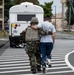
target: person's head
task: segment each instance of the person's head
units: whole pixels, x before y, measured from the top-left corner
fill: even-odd
[[[47,15],[44,19],[44,21],[48,21],[51,22],[51,18],[48,16]]]
[[[32,17],[31,20],[30,24],[33,25],[37,25],[38,23],[38,19],[36,17]]]

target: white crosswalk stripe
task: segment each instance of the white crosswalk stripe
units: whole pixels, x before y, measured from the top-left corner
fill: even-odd
[[[14,75],[33,75],[30,70],[29,59],[24,49],[22,48],[17,48],[19,49],[15,48],[9,48],[2,54],[4,55],[0,56],[0,75],[5,74],[17,73]],[[61,53],[57,51],[55,53],[53,50],[52,55],[53,55],[51,61],[52,67],[50,68],[46,68],[46,72],[47,70],[46,74],[50,75],[53,74],[59,74],[68,73],[72,73],[73,72],[74,73],[71,69],[67,66],[63,57],[65,56],[65,52],[63,53]],[[40,73],[35,74],[35,75],[39,75],[44,74],[42,72]]]

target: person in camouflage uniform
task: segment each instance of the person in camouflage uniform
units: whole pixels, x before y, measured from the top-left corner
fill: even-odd
[[[38,72],[41,71],[41,54],[39,48],[39,43],[41,42],[37,41],[26,41],[26,42],[25,50],[29,57],[30,64],[32,73],[36,73],[37,70]],[[52,32],[44,31],[42,30],[44,29],[40,29],[38,31],[39,33],[39,37],[43,35],[48,35],[48,34],[52,35]],[[34,16],[31,20],[30,26],[31,25],[37,25],[38,23],[38,19],[35,17]],[[26,30],[22,32],[21,35],[21,37],[23,33],[24,37],[23,37],[22,36],[23,41],[25,41],[23,38],[26,38],[25,37]]]

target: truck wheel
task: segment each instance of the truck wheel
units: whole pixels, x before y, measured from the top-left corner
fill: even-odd
[[[13,45],[12,42],[10,40],[10,46],[12,49]]]

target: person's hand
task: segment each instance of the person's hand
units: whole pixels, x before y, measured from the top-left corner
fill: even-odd
[[[48,31],[48,34],[52,35],[53,33],[50,31]]]
[[[29,26],[33,28],[34,26],[33,25]]]
[[[28,25],[28,27],[31,27],[31,25]]]

